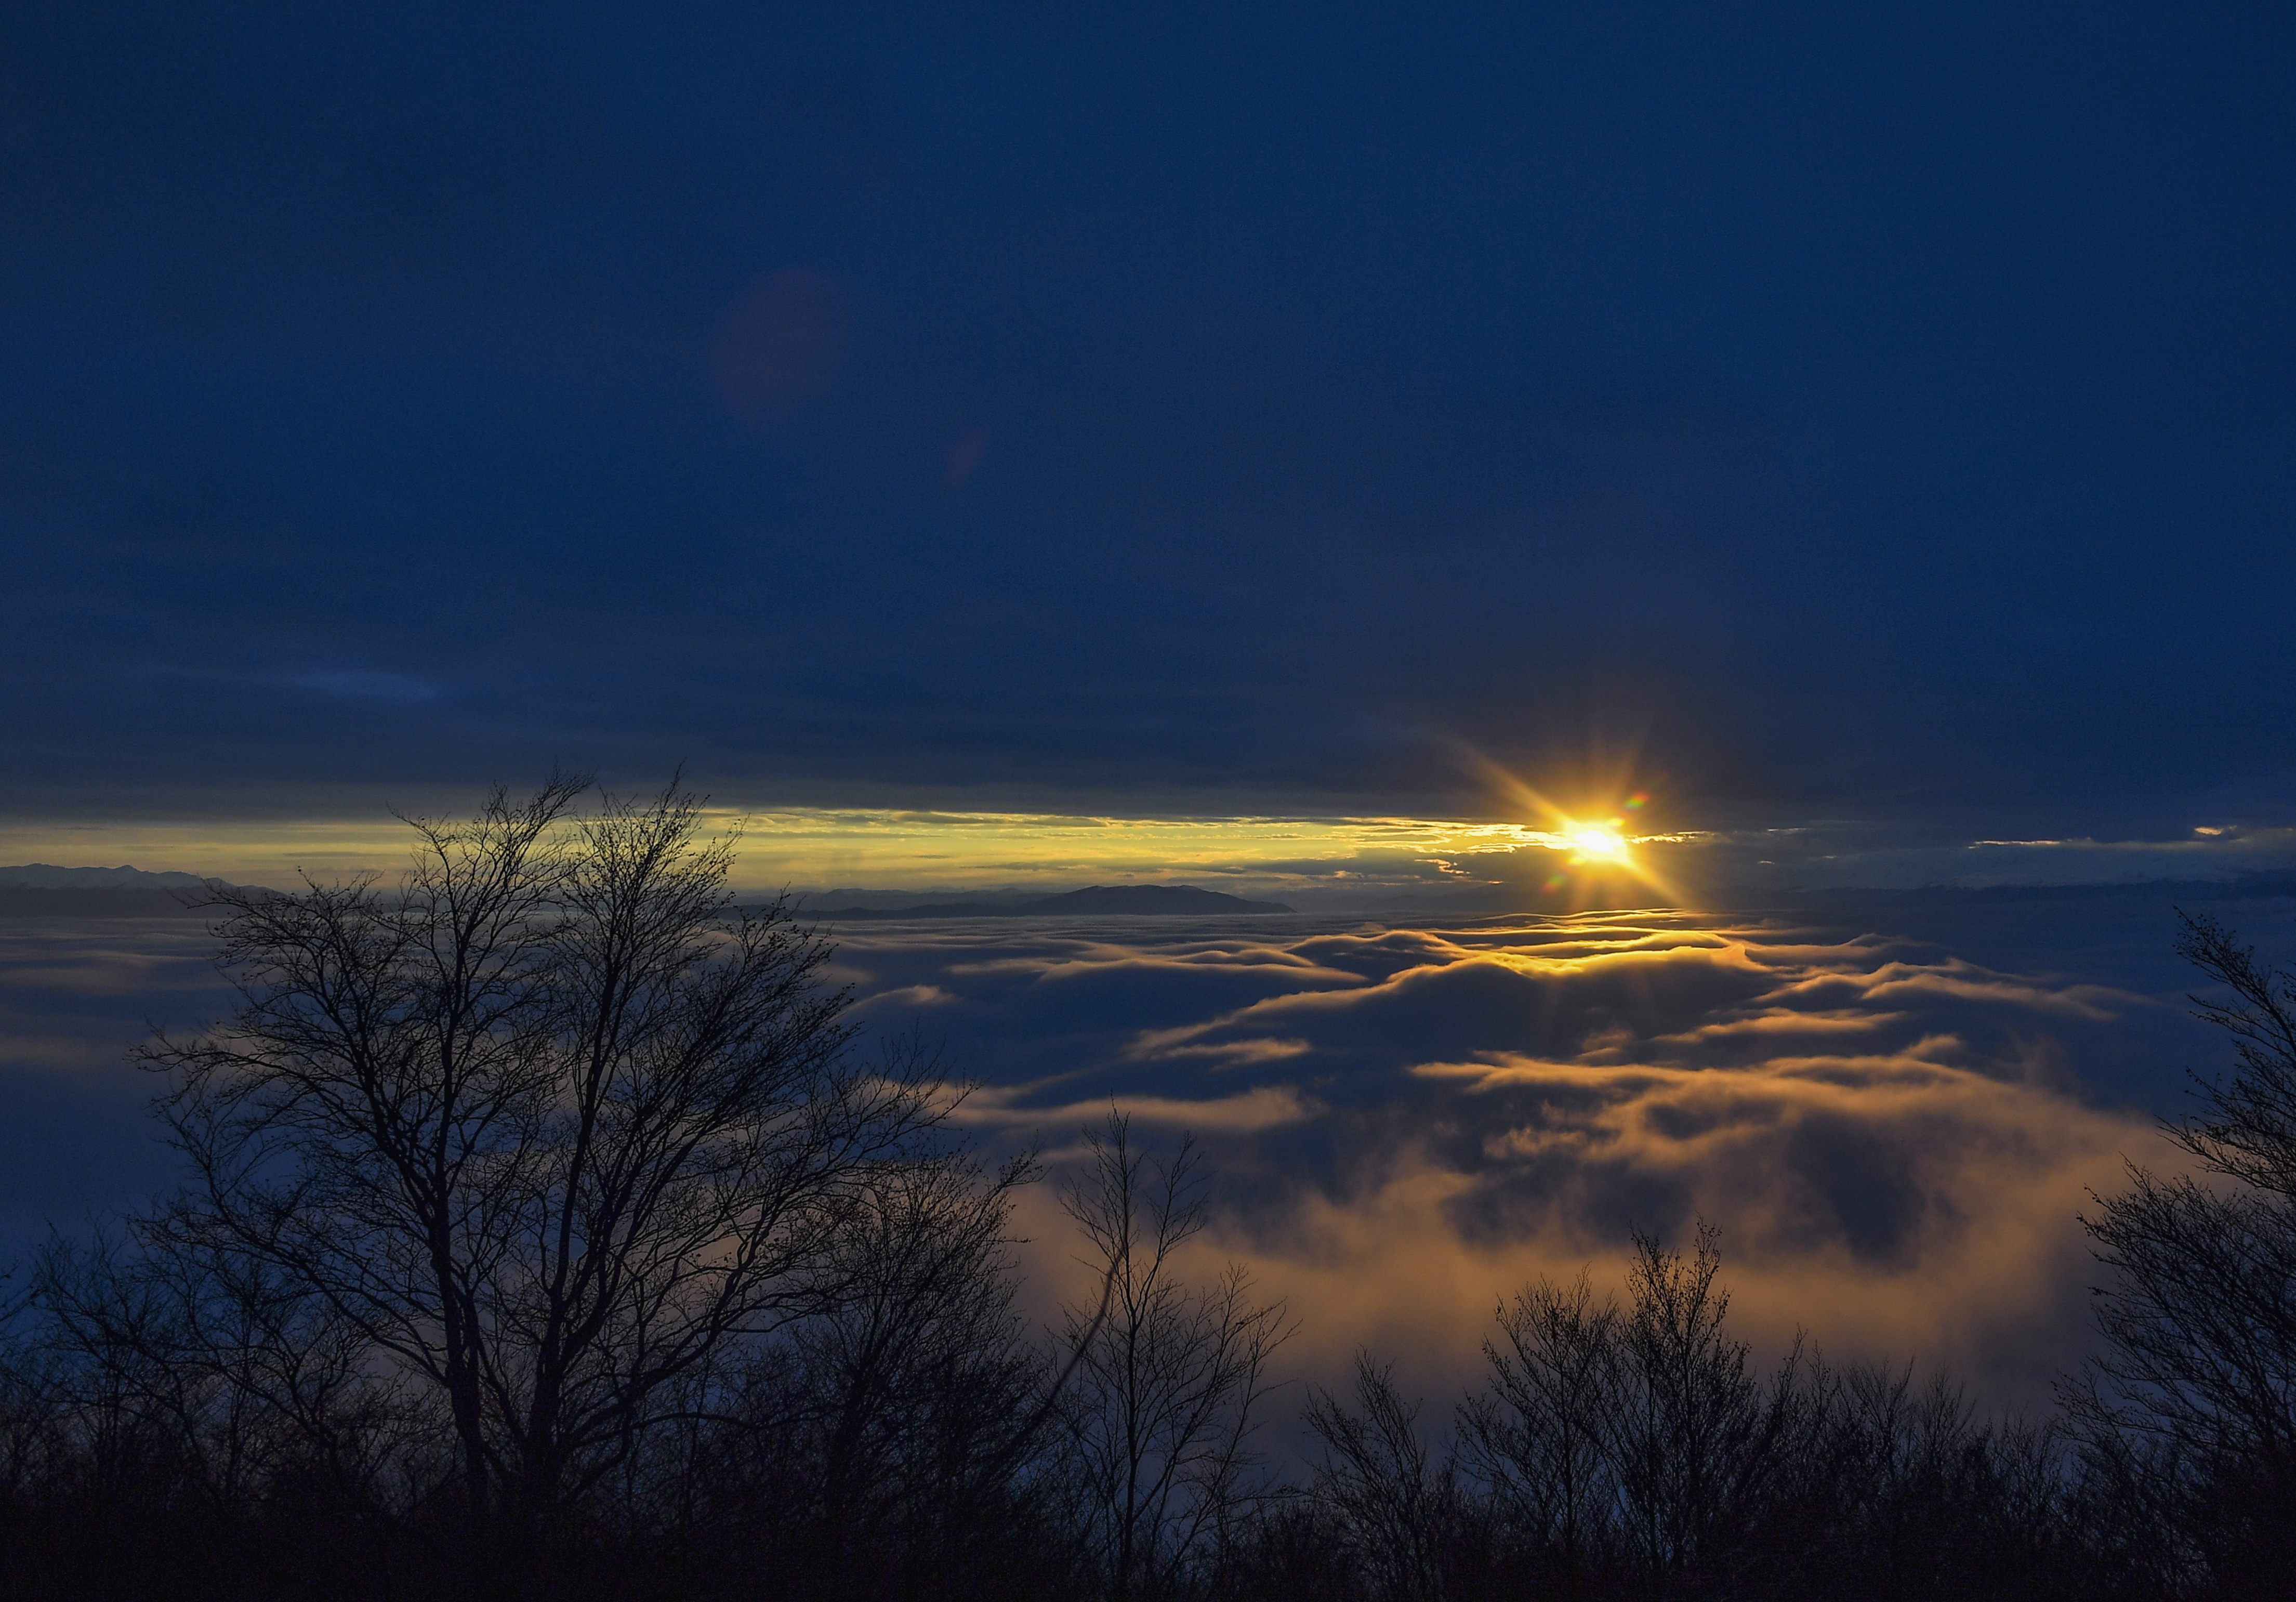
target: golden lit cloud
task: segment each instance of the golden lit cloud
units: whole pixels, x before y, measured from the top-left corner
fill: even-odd
[[[2075,1094],[2069,1063],[2091,1074],[2120,1055],[2180,1062],[2181,1009],[2127,991],[1978,964],[1903,940],[1678,911],[1496,916],[1402,927],[1348,920],[857,924],[842,933],[834,981],[853,985],[865,1028],[939,1043],[949,1080],[976,1084],[957,1120],[988,1151],[1038,1146],[1057,1162],[1113,1105],[1162,1150],[1187,1129],[1206,1144],[1221,1206],[1202,1257],[1243,1261],[1305,1320],[1292,1371],[1330,1379],[1359,1342],[1399,1359],[1433,1391],[1472,1370],[1493,1302],[1531,1274],[1616,1270],[1629,1223],[1682,1236],[1701,1216],[1720,1225],[1745,1333],[1774,1349],[1802,1324],[1833,1354],[1954,1359],[1996,1395],[2038,1386],[2077,1340],[2091,1264],[2073,1219],[2088,1187],[2112,1187],[2121,1154],[2158,1155],[2149,1121]],[[14,1060],[55,1075],[117,1073],[145,1017],[187,1023],[226,1005],[193,920],[122,921],[78,932],[29,930],[0,948],[0,1011]],[[1036,1296],[1065,1281],[1075,1250],[1050,1186],[1024,1201]]]
[[[739,832],[735,881],[753,888],[890,886],[926,891],[991,886],[1065,888],[1079,883],[1199,879],[1213,886],[1272,891],[1295,886],[1425,883],[1431,859],[1454,864],[1543,849],[1568,853],[1582,848],[1560,833],[1520,823],[1386,817],[1150,818],[1036,813],[796,808],[748,812],[722,809],[712,813],[718,828]],[[196,873],[249,882],[291,883],[298,868],[323,878],[364,870],[394,872],[405,864],[410,839],[404,825],[381,813],[359,820],[219,819],[0,822],[0,861],[116,865]]]
[[[1803,1327],[1834,1356],[1954,1362],[1993,1396],[2038,1396],[2078,1337],[2092,1267],[2074,1218],[2089,1187],[2112,1187],[2123,1154],[2160,1157],[2149,1121],[2070,1096],[2056,1063],[2125,1039],[2159,1004],[2127,991],[2005,973],[1899,941],[1673,912],[1507,916],[1427,927],[1355,926],[1235,936],[1212,929],[885,932],[863,954],[892,983],[936,982],[957,998],[922,1012],[1034,1072],[1007,1079],[968,1114],[985,1137],[1044,1139],[1054,1159],[1113,1103],[1163,1143],[1185,1128],[1206,1141],[1232,1204],[1201,1245],[1201,1266],[1240,1261],[1302,1319],[1299,1371],[1327,1378],[1367,1343],[1432,1392],[1470,1373],[1494,1302],[1533,1274],[1617,1273],[1631,1223],[1681,1238],[1701,1217],[1719,1225],[1744,1333],[1775,1351]],[[1069,1237],[1049,1209],[1030,1222],[1032,1271],[1065,1285]]]
[[[1040,812],[832,808],[713,809],[712,822],[738,836],[735,880],[744,889],[1063,890],[1091,883],[1191,883],[1267,900],[1308,893],[1374,902],[1389,893],[1515,897],[1546,906],[1726,904],[1734,872],[1771,889],[1782,885],[2119,882],[2167,876],[2218,876],[2296,862],[2296,830],[2218,826],[2171,842],[2026,841],[1898,849],[1878,838],[1827,836],[1800,826],[1726,833],[1653,825],[1657,801],[1622,776],[1612,788],[1564,803],[1492,768],[1490,806],[1499,818],[1435,818],[1395,815],[1148,817]],[[366,870],[391,875],[406,864],[409,835],[380,805],[358,817],[0,818],[0,861],[184,871],[246,883],[292,885],[299,870],[324,881]],[[472,796],[411,798],[408,810],[454,814]]]

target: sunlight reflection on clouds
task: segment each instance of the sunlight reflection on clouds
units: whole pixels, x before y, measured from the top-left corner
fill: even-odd
[[[1971,903],[1939,946],[1848,926],[1671,912],[1482,918],[1412,925],[1295,917],[857,922],[839,930],[835,981],[852,984],[865,1028],[940,1042],[950,1076],[977,1083],[959,1117],[990,1148],[1040,1143],[1056,1166],[1112,1101],[1166,1143],[1185,1128],[1205,1141],[1218,1175],[1218,1224],[1201,1255],[1244,1261],[1303,1318],[1299,1373],[1335,1377],[1359,1341],[1385,1348],[1435,1388],[1472,1366],[1494,1301],[1530,1274],[1616,1267],[1630,1224],[1682,1236],[1700,1216],[1720,1224],[1745,1330],[1773,1349],[1802,1324],[1833,1353],[1950,1358],[2000,1393],[2030,1395],[2079,1346],[2090,1264],[2073,1220],[2088,1187],[2118,1185],[2120,1154],[2158,1158],[2148,1118],[2105,1105],[2115,1096],[2160,1105],[2181,1069],[2210,1063],[2179,1004],[2166,906],[2136,893],[2120,901]],[[125,1061],[149,1019],[186,1025],[226,1006],[196,919],[13,924],[0,945],[0,1126],[12,1138],[0,1224],[18,1251],[89,1209],[135,1204],[169,1169],[142,1106],[152,1088]],[[1023,1204],[1033,1299],[1040,1312],[1077,1269],[1050,1187]],[[2273,946],[2288,912],[2277,902],[2244,908],[2237,921]]]
[[[1781,1343],[1801,1324],[1835,1353],[1952,1360],[2002,1394],[2031,1395],[2079,1345],[2088,1263],[2074,1219],[2088,1187],[2116,1184],[2122,1153],[2159,1157],[2149,1121],[2087,1102],[2063,1066],[2161,1005],[2144,995],[1997,971],[1903,941],[1675,912],[1482,920],[1447,928],[1329,927],[1294,918],[1210,925],[917,924],[846,932],[846,960],[887,985],[935,984],[956,1066],[985,1079],[964,1117],[991,1138],[1049,1141],[1055,1157],[1111,1103],[1168,1138],[1185,1127],[1208,1144],[1221,1176],[1222,1224],[1204,1255],[1244,1260],[1305,1319],[1303,1360],[1320,1370],[1363,1340],[1385,1344],[1431,1378],[1470,1363],[1494,1301],[1529,1275],[1618,1261],[1631,1225],[1683,1236],[1700,1217],[1721,1225],[1747,1331]]]

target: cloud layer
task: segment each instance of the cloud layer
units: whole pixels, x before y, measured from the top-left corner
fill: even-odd
[[[1199,926],[915,925],[849,932],[842,956],[873,1019],[945,1037],[954,1066],[983,1080],[962,1115],[992,1141],[1044,1140],[1057,1157],[1111,1104],[1167,1143],[1185,1128],[1210,1146],[1220,1173],[1221,1223],[1204,1255],[1243,1260],[1304,1319],[1301,1360],[1321,1372],[1365,1341],[1398,1352],[1431,1380],[1467,1368],[1498,1296],[1530,1276],[1616,1267],[1635,1227],[1682,1239],[1701,1218],[1719,1225],[1747,1330],[1775,1346],[1803,1327],[1831,1352],[1952,1361],[2001,1394],[2032,1397],[2079,1347],[2089,1264],[2075,1218],[2088,1188],[2117,1185],[2123,1155],[2161,1160],[2149,1116],[2100,1105],[2075,1070],[2144,1042],[2179,1039],[2179,1016],[2153,994],[1992,967],[1906,939],[1669,912],[1479,920],[1447,928],[1333,927],[1294,918]],[[1068,1274],[1058,1223],[1046,1210],[1045,1272]]]
[[[70,1228],[90,1212],[129,1206],[170,1182],[175,1162],[144,1110],[154,1086],[127,1063],[127,1052],[155,1023],[178,1028],[221,1013],[229,996],[210,965],[213,943],[198,920],[184,917],[86,919],[0,917],[0,1263],[44,1237],[51,1222]]]
[[[1058,1167],[1112,1103],[1161,1146],[1190,1130],[1211,1155],[1218,1213],[1199,1266],[1241,1260],[1303,1320],[1292,1359],[1302,1376],[1334,1377],[1358,1343],[1381,1348],[1431,1392],[1464,1376],[1497,1298],[1536,1274],[1614,1273],[1634,1226],[1682,1239],[1700,1218],[1720,1225],[1740,1321],[1767,1351],[1803,1327],[1832,1353],[1952,1361],[1999,1396],[2033,1398],[2081,1343],[2090,1264],[2075,1220],[2087,1188],[2118,1185],[2122,1154],[2160,1160],[2150,1113],[2175,1107],[2180,1071],[2217,1065],[2215,1043],[2182,1012],[2168,908],[2136,894],[1925,903],[1886,897],[1815,921],[1665,912],[1507,916],[1411,925],[1296,917],[858,923],[840,931],[837,969],[871,1030],[940,1042],[948,1075],[976,1085],[959,1117],[989,1147],[1039,1144]],[[197,919],[0,923],[0,1224],[12,1253],[96,1208],[129,1205],[167,1181],[169,1162],[142,1109],[150,1088],[124,1059],[148,1021],[188,1024],[224,1008]],[[1050,1186],[1024,1204],[1033,1297],[1045,1310],[1080,1274]],[[2296,927],[2281,900],[2243,902],[2226,916],[2269,950],[2284,949]]]

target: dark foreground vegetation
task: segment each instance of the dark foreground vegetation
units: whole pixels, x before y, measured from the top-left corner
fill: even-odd
[[[1195,1154],[1144,1152],[1113,1116],[1062,1196],[1097,1280],[1049,1333],[1019,1318],[1008,1218],[1029,1163],[987,1170],[946,1136],[947,1097],[924,1053],[860,1054],[820,940],[779,909],[739,913],[684,797],[575,812],[584,787],[566,782],[457,825],[418,824],[418,863],[403,883],[220,894],[222,957],[244,1001],[227,1024],[144,1048],[193,1179],[171,1203],[18,1267],[0,1365],[0,1587],[12,1598],[2281,1598],[2296,1581],[2296,990],[2205,919],[2185,932],[2239,1064],[2173,1132],[2201,1179],[2144,1173],[2093,1207],[2104,1352],[2040,1419],[1985,1418],[1948,1383],[1795,1355],[1765,1372],[1729,1332],[1716,1240],[1640,1241],[1625,1286],[1534,1283],[1499,1309],[1481,1384],[1451,1409],[1423,1410],[1366,1354],[1348,1393],[1305,1398],[1316,1461],[1280,1477],[1255,1450],[1287,1320],[1237,1271],[1207,1284],[1178,1277],[1177,1252],[1206,1221]]]

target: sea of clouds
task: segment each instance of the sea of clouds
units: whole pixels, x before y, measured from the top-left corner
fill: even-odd
[[[986,1152],[1038,1148],[1053,1175],[1021,1207],[1031,1308],[1043,1318],[1090,1286],[1058,1203],[1058,1179],[1113,1107],[1160,1153],[1190,1134],[1206,1153],[1213,1221],[1191,1251],[1198,1272],[1238,1261],[1299,1320],[1285,1371],[1328,1381],[1366,1345],[1431,1394],[1467,1380],[1498,1299],[1538,1274],[1613,1281],[1636,1228],[1684,1242],[1701,1220],[1719,1227],[1736,1325],[1769,1358],[1803,1332],[1829,1355],[1950,1365],[1993,1400],[2033,1402],[2084,1347],[2088,1288],[2098,1277],[2076,1219],[2090,1192],[2119,1186],[2125,1159],[2167,1162],[2155,1117],[2179,1107],[2185,1071],[2221,1068],[2223,1049],[2185,1011],[2169,898],[2144,888],[2114,892],[1840,900],[1772,915],[1616,912],[1461,918],[1406,925],[1331,916],[869,922],[836,928],[836,967],[870,1033],[922,1040],[968,1092],[955,1118]],[[190,1026],[229,1006],[195,918],[0,919],[0,1251],[11,1254],[168,1185],[174,1162],[144,1110],[152,1087],[126,1059],[151,1025]],[[2296,904],[2277,897],[2215,908],[2272,951],[2296,951]]]
[[[1301,1320],[1292,1357],[1304,1373],[1332,1375],[1364,1344],[1439,1391],[1470,1373],[1498,1299],[1534,1276],[1615,1277],[1636,1228],[1685,1242],[1702,1220],[1719,1227],[1741,1331],[1773,1355],[1803,1332],[1831,1356],[1948,1364],[2000,1401],[2035,1401],[2084,1345],[2093,1264],[2077,1220],[2091,1191],[2118,1187],[2127,1160],[2169,1162],[2155,1116],[2178,1107],[2186,1070],[2218,1066],[2222,1050],[2186,1014],[2167,899],[2145,892],[1892,901],[1759,916],[1658,911],[1480,918],[1409,927],[1305,918],[859,924],[840,932],[840,963],[874,1025],[940,1041],[952,1072],[978,1082],[959,1115],[991,1146],[1039,1143],[1057,1171],[1112,1106],[1164,1150],[1185,1130],[1208,1150],[1218,1201],[1198,1266],[1240,1261]],[[1028,1208],[1037,1282],[1078,1296],[1086,1287],[1049,1193]],[[2284,901],[2225,910],[2269,932],[2288,924]]]

